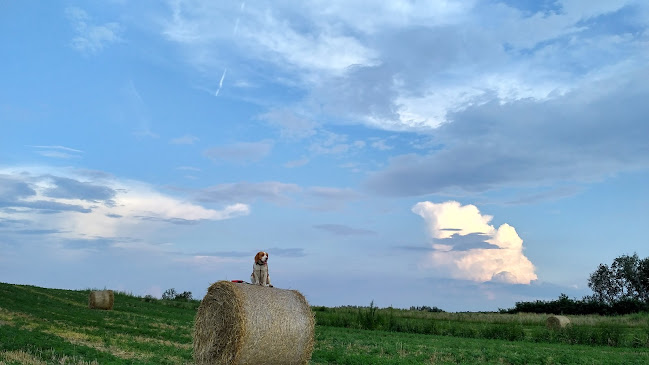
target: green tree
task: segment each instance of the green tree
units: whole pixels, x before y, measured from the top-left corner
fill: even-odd
[[[588,285],[594,293],[593,297],[598,301],[610,304],[617,302],[621,300],[632,299],[649,302],[649,258],[640,259],[635,252],[632,256],[624,255],[616,258],[610,266],[605,264],[600,264],[595,272],[590,275]]]
[[[649,257],[639,261],[638,268],[638,285],[640,289],[639,298],[645,302],[649,303]]]
[[[167,289],[162,295],[162,299],[165,300],[172,300],[176,298],[177,294],[177,293],[174,288],[169,288],[171,289]]]
[[[589,288],[594,292],[593,296],[597,301],[605,303],[611,303],[615,301],[619,294],[619,290],[614,279],[613,274],[608,265],[604,264],[600,264],[595,272],[592,273],[589,278],[588,283]]]

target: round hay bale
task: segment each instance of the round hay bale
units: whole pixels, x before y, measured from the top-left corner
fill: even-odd
[[[313,350],[315,320],[309,304],[301,293],[295,290],[287,290],[243,283],[235,283],[227,281],[219,281],[210,286],[196,314],[193,338],[194,359],[196,364],[255,364],[262,365],[285,364],[308,364]]]
[[[114,294],[112,290],[103,290],[101,291],[91,291],[89,298],[89,308],[93,309],[112,310],[114,303]]]
[[[557,329],[564,328],[570,324],[570,320],[568,317],[557,315],[551,315],[546,321],[546,326],[548,329],[555,330]]]

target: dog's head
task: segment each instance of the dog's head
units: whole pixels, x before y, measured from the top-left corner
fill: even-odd
[[[268,259],[269,256],[267,252],[261,251],[255,255],[255,263],[260,264],[258,265],[263,265],[267,263]]]

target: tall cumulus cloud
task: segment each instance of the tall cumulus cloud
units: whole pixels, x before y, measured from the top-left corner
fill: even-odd
[[[479,282],[493,281],[514,284],[528,284],[537,278],[534,265],[523,253],[523,241],[513,227],[506,223],[497,228],[490,224],[493,217],[481,214],[477,207],[473,205],[462,205],[455,201],[449,201],[442,203],[435,203],[424,201],[416,204],[412,209],[414,213],[420,215],[425,221],[432,240],[432,251],[426,266],[457,279],[469,280]]]

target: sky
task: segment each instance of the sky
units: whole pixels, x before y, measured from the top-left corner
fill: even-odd
[[[256,251],[268,251],[271,282],[278,288],[299,290],[313,306],[434,306],[449,311],[489,311],[513,307],[517,302],[589,295],[588,277],[598,266],[624,254],[649,255],[649,3],[643,0],[487,1],[236,1],[182,0],[146,2],[128,0],[94,1],[0,1],[0,282],[66,289],[110,289],[158,297],[170,287],[202,299],[209,284],[219,280],[249,280]]]

